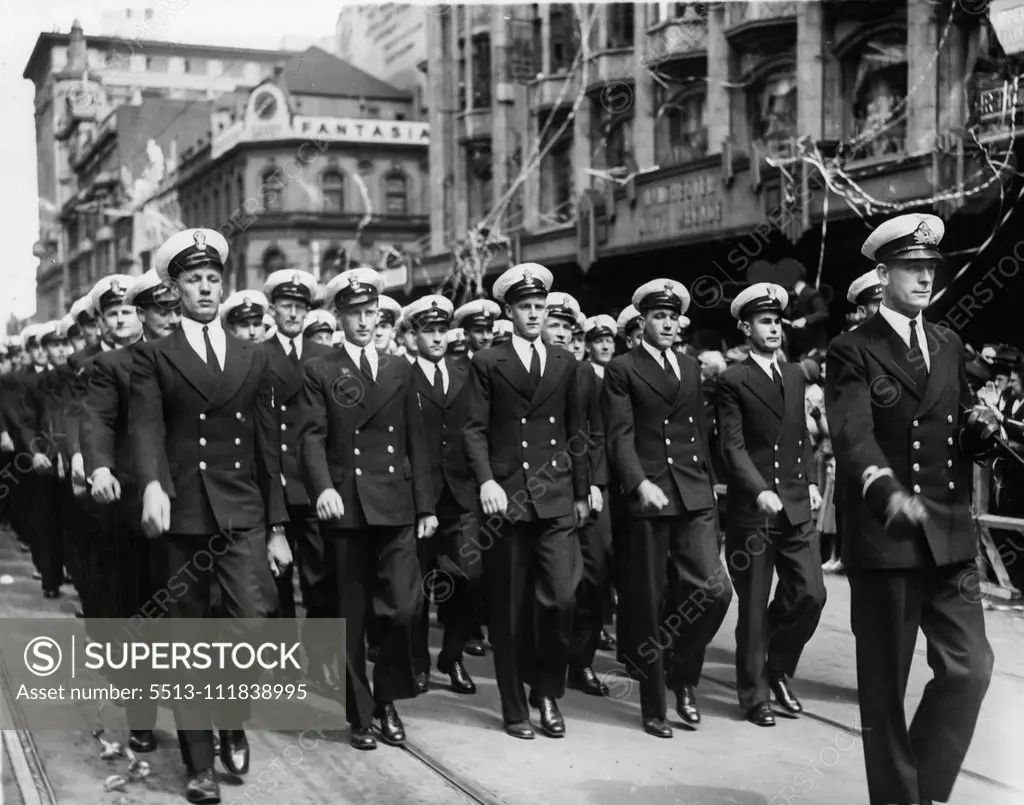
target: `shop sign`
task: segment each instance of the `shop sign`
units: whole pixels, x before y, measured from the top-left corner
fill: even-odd
[[[705,173],[681,178],[652,187],[645,188],[640,196],[638,236],[650,238],[669,238],[705,229],[712,229],[720,225],[723,219],[723,206],[720,176],[716,173]]]

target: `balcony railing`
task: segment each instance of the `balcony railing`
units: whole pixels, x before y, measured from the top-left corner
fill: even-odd
[[[599,83],[605,83],[613,81],[631,81],[634,77],[634,73],[637,69],[632,49],[620,50],[602,51],[594,54],[589,79],[592,84]]]
[[[576,70],[569,76],[564,72],[557,74],[541,76],[531,83],[529,90],[530,105],[531,109],[554,106],[558,102],[562,104],[571,104],[579,93],[580,71]]]
[[[674,58],[705,54],[707,45],[707,21],[694,14],[685,18],[668,21],[647,32],[647,51],[644,61],[648,63],[659,63],[672,60]]]
[[[763,0],[759,2],[738,2],[726,4],[726,28],[732,28],[749,23],[779,20],[796,17],[799,3],[790,1],[776,0]]]
[[[1013,84],[986,80],[978,82],[972,105],[972,114],[977,120],[977,134],[980,141],[987,141],[1001,139],[1010,135],[1011,129],[1015,129],[1018,135],[1024,134],[1024,91],[1015,88]]]
[[[779,0],[763,0],[763,2],[744,2],[728,3],[725,8],[726,12],[726,35],[733,45],[746,52],[764,52],[795,44],[797,15],[800,2],[783,2]]]
[[[468,110],[458,115],[456,120],[457,138],[462,141],[485,138],[491,138],[493,131],[493,123],[492,112],[490,108]]]

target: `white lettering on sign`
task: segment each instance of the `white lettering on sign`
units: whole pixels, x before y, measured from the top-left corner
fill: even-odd
[[[642,211],[639,219],[638,236],[670,237],[682,234],[689,230],[715,226],[723,221],[723,204],[719,196],[719,177],[714,174],[704,174],[645,189],[641,196]]]
[[[322,141],[328,141],[425,145],[429,143],[429,124],[409,121],[391,121],[295,116],[293,127],[297,136]]]

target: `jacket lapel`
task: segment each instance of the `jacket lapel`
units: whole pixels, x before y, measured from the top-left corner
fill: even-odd
[[[299,365],[294,365],[276,335],[268,345],[270,352],[270,369],[275,381],[275,385],[278,389],[283,400],[289,400],[301,389],[304,376],[300,359]],[[307,355],[308,344],[303,344],[303,355]]]
[[[545,401],[553,392],[557,386],[564,372],[568,370],[570,356],[563,352],[552,348],[547,348],[546,364],[539,384],[535,392],[532,396],[528,410],[532,411]]]
[[[232,399],[244,382],[248,374],[256,346],[248,342],[244,342],[231,336],[227,336],[224,368],[216,388],[209,402],[210,408],[216,408]]]
[[[936,334],[936,329],[933,325],[925,323],[925,330],[930,359],[930,370],[928,380],[924,392],[914,416],[919,418],[929,411],[940,398],[945,387],[952,380],[951,375],[955,362],[948,353],[950,349],[949,343],[943,338]]]
[[[445,401],[445,408],[449,407],[455,399],[456,400],[460,391],[467,381],[468,371],[468,365],[464,362],[458,362],[448,361],[446,357],[449,376],[449,386]]]
[[[868,333],[872,336],[865,348],[878,360],[890,369],[890,374],[911,394],[919,401],[925,391],[914,382],[915,373],[908,357],[909,348],[882,315],[877,314],[861,327],[868,328]]]
[[[677,353],[676,357],[680,372],[680,382],[677,387],[674,402],[674,410],[679,408],[683,403],[688,390],[692,387],[691,383],[700,386],[702,381],[699,376],[699,365],[694,373],[694,367],[687,361],[683,360],[684,356]]]
[[[497,357],[496,367],[498,371],[515,389],[524,400],[531,401],[534,395],[534,391],[529,374],[512,345],[511,341],[499,347],[501,352]]]
[[[164,353],[170,363],[174,365],[185,380],[191,385],[207,400],[211,398],[217,386],[217,380],[206,364],[190,346],[183,330],[179,328],[168,339]]]
[[[365,394],[363,400],[363,408],[358,427],[361,427],[388,402],[401,386],[402,373],[404,369],[397,361],[382,359],[382,355],[378,355],[378,366],[376,382],[371,383],[364,380]]]
[[[676,392],[665,371],[647,351],[642,344],[634,348],[633,352],[636,374],[653,389],[670,403],[674,403]]]
[[[418,361],[412,366],[414,380],[416,389],[421,400],[426,400],[438,407],[443,407],[444,401],[438,399],[434,391],[432,384],[427,380],[426,374]],[[439,369],[434,371],[440,371]]]
[[[772,380],[762,368],[755,361],[752,357],[748,356],[744,362],[746,369],[746,375],[744,379],[744,385],[766,406],[781,420],[784,414],[784,401],[778,392]],[[784,390],[788,396],[793,393],[785,383],[785,373],[783,373]]]

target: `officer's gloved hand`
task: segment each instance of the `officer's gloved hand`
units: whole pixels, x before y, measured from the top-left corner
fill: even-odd
[[[4,452],[14,452],[15,450],[14,444],[12,439],[8,432],[6,431],[0,433],[0,449]]]
[[[93,473],[91,481],[93,499],[98,503],[103,504],[109,504],[120,500],[121,495],[121,491],[119,483],[108,468],[99,468]]]
[[[783,509],[783,505],[778,495],[774,491],[766,490],[760,493],[756,501],[759,512],[769,515],[774,515],[779,513]]]
[[[505,514],[508,507],[508,501],[506,493],[500,485],[493,479],[482,484],[480,491],[480,498],[484,514],[488,515],[499,514]]]
[[[589,496],[589,503],[591,510],[595,513],[600,513],[603,509],[603,497],[600,488],[597,486],[591,484]]]
[[[652,509],[659,511],[668,505],[669,501],[664,492],[654,483],[648,479],[644,479],[640,484],[637,490],[641,505],[643,509]]]
[[[84,461],[81,453],[75,453],[71,459],[71,476],[73,492],[76,497],[80,497],[84,495],[87,490],[84,466]]]
[[[32,460],[32,467],[35,472],[40,473],[48,471],[52,468],[52,463],[48,456],[42,453],[34,453]]]
[[[170,500],[158,481],[148,483],[143,495],[143,506],[142,527],[146,536],[152,538],[161,535],[170,529]]]

